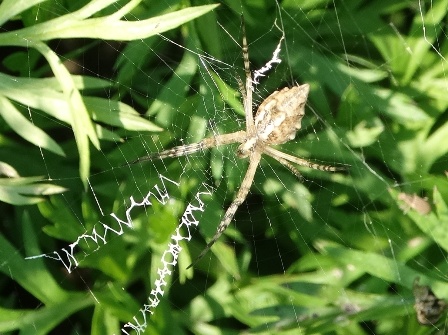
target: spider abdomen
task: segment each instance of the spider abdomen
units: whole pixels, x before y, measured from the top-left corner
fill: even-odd
[[[295,134],[301,127],[301,121],[304,115],[304,110],[309,91],[309,84],[298,85],[291,88],[286,87],[279,91],[275,91],[264,100],[260,105],[257,110],[254,121],[255,127],[255,134],[248,134],[247,138],[239,147],[237,151],[238,157],[243,158],[248,157],[257,145],[260,146],[282,144],[295,138]]]
[[[279,91],[275,91],[262,102],[258,108],[254,121],[255,125],[257,138],[262,141],[268,144],[282,144],[295,138],[295,134],[301,127],[301,121],[305,113],[304,109],[307,99],[309,91],[309,84],[304,84],[299,86],[295,86],[291,88],[286,87]]]

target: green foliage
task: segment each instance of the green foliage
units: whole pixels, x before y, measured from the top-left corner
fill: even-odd
[[[80,177],[86,188],[90,170],[90,156],[89,139],[98,151],[100,147],[98,134],[111,135],[99,126],[95,129],[93,109],[88,110],[82,97],[80,91],[71,75],[57,54],[42,42],[58,38],[96,38],[120,40],[131,40],[145,38],[165,32],[208,12],[216,6],[211,5],[193,8],[186,8],[178,12],[171,13],[145,20],[131,21],[122,20],[123,16],[129,13],[141,1],[131,1],[121,8],[111,14],[99,17],[90,17],[101,14],[102,10],[114,3],[116,0],[96,0],[75,11],[41,23],[36,24],[17,30],[0,34],[0,47],[11,46],[31,47],[39,51],[49,64],[54,74],[55,78],[52,85],[41,80],[33,80],[8,77],[4,78],[4,86],[1,92],[0,106],[2,110],[2,116],[6,123],[23,138],[43,148],[63,155],[62,149],[47,135],[24,118],[16,108],[6,98],[37,108],[50,114],[57,107],[58,119],[69,124],[73,129],[79,154],[80,166]],[[16,4],[11,1],[6,1],[1,4],[0,11],[4,15],[0,18],[0,22],[4,22],[19,12],[26,10],[29,4],[23,4],[23,8],[17,8]],[[34,88],[38,89],[35,95],[15,98],[14,94]],[[137,112],[129,107],[118,115],[112,115],[112,119],[126,117],[126,111],[135,117]],[[48,96],[59,99],[62,106],[58,105],[53,100],[47,104],[44,100]],[[120,120],[123,124],[123,129],[138,130],[124,120]],[[162,130],[147,121],[146,129],[151,131]],[[97,109],[106,103],[97,97]],[[108,118],[104,118],[100,121],[107,122]],[[27,99],[34,101],[34,105],[30,103]],[[137,123],[145,123],[143,119]],[[92,88],[83,85],[85,89]],[[118,111],[109,109],[113,113]]]
[[[417,323],[412,288],[416,277],[438,297],[448,299],[447,269],[448,183],[446,175],[448,126],[447,62],[448,50],[446,31],[448,0],[419,2],[374,0],[369,2],[283,1],[280,6],[268,1],[224,1],[220,7],[200,1],[165,1],[157,4],[140,0],[30,1],[4,0],[0,5],[2,68],[0,79],[0,206],[2,221],[0,237],[0,332],[27,334],[119,334],[121,326],[137,315],[153,288],[162,255],[186,207],[204,182],[214,187],[213,195],[203,198],[205,205],[198,231],[188,244],[183,243],[178,266],[169,280],[164,297],[148,322],[147,334],[273,334],[444,334],[445,314],[436,325],[424,326]],[[258,103],[274,90],[299,81],[312,85],[303,126],[296,139],[280,147],[286,152],[320,162],[352,165],[348,173],[332,173],[303,169],[303,180],[299,180],[270,158],[263,160],[246,203],[241,206],[230,228],[195,268],[186,270],[188,266],[214,232],[245,173],[247,161],[235,159],[233,145],[183,158],[126,165],[139,157],[183,143],[192,143],[215,133],[232,132],[245,126],[237,78],[244,76],[241,48],[241,13],[245,18],[252,68],[260,68],[270,58],[283,32],[285,36],[280,63],[256,88],[253,101]],[[159,173],[179,183],[168,185],[169,204],[155,202],[133,214],[133,228],[105,243],[82,239],[79,267],[69,275],[61,263],[45,258],[23,259],[63,248],[84,234],[111,222],[110,212],[124,218],[131,196],[138,202],[159,182]],[[87,61],[94,55],[96,63],[107,63],[110,49],[117,49],[110,70],[104,75]],[[76,45],[67,51],[57,48],[64,43]]]

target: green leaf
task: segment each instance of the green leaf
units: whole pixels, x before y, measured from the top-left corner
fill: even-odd
[[[100,149],[99,141],[92,122],[82,99],[80,92],[75,86],[74,82],[70,74],[57,55],[44,43],[37,43],[33,46],[37,48],[47,60],[60,84],[70,107],[71,123],[78,149],[80,161],[79,169],[81,180],[85,188],[87,188],[87,181],[90,171],[90,151],[88,138],[90,139],[96,148]]]
[[[61,193],[68,190],[64,188],[53,184],[45,183],[39,183],[44,179],[41,177],[18,177],[14,178],[0,178],[0,201],[2,201],[14,205],[27,205],[39,203],[46,199],[41,196],[43,196]]]
[[[129,106],[121,102],[97,97],[85,97],[84,100],[86,107],[93,120],[128,130],[133,131],[144,131],[155,132],[163,130],[153,123],[141,117],[139,113]]]
[[[415,277],[419,277],[426,282],[430,282],[435,291],[439,295],[448,296],[448,284],[444,282],[433,279],[394,259],[386,257],[380,254],[345,248],[334,243],[329,243],[321,240],[317,245],[319,249],[327,255],[336,260],[340,263],[351,267],[355,270],[361,270],[364,272],[388,282],[391,282],[402,285],[412,290]]]
[[[12,277],[19,284],[31,294],[45,304],[66,300],[69,294],[63,290],[45,268],[43,260],[28,261],[24,259],[20,252],[18,252],[11,243],[0,234],[0,244],[3,248],[0,248],[0,262],[3,264],[8,264],[8,266],[1,266],[0,271],[7,276]],[[26,220],[29,227],[31,226],[30,218],[28,212],[23,212],[23,220]],[[29,238],[34,238],[28,234],[32,232],[27,230],[23,233]]]
[[[216,8],[217,4],[185,8],[178,11],[143,20],[134,21],[124,20],[120,20],[120,15],[125,14],[119,11],[109,16],[96,18],[87,18],[113,1],[96,0],[77,11],[40,24],[14,31],[0,34],[0,45],[32,46],[39,41],[45,41],[60,38],[96,38],[106,40],[114,40],[129,41],[137,39],[142,39],[159,34],[175,28],[204,14]]]
[[[20,136],[29,142],[41,148],[48,150],[61,156],[65,156],[64,152],[60,146],[49,136],[42,130],[32,123],[20,113],[10,101],[3,96],[0,95],[0,114],[8,125]]]
[[[48,0],[4,0],[0,5],[0,27],[7,21],[11,18],[20,13],[35,5],[43,2]]]
[[[437,188],[434,188],[433,194],[434,202],[436,205],[436,212],[432,211],[427,214],[422,214],[418,211],[410,209],[405,212],[419,228],[423,232],[439,246],[448,252],[448,208],[446,203],[441,196]],[[399,206],[401,202],[398,192],[392,190],[388,191],[393,195]]]

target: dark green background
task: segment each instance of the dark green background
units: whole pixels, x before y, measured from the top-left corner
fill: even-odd
[[[0,27],[1,71],[0,95],[3,113],[13,107],[36,127],[30,129],[0,113],[0,161],[9,165],[1,165],[0,201],[0,333],[11,334],[114,334],[138,312],[154,285],[161,257],[186,207],[204,183],[215,188],[211,196],[204,197],[205,211],[196,217],[201,222],[190,243],[183,243],[178,266],[170,277],[164,297],[148,323],[147,334],[445,334],[445,314],[436,325],[424,326],[417,323],[412,288],[416,277],[440,298],[448,298],[446,249],[448,224],[447,139],[448,70],[447,19],[448,1],[280,1],[223,1],[218,8],[177,28],[148,38],[129,35],[124,42],[90,37],[94,26],[79,38],[51,38],[52,29],[40,31],[35,27],[101,1],[46,1],[18,12]],[[263,159],[248,197],[225,234],[196,267],[185,270],[213,234],[243,177],[248,163],[234,156],[235,144],[186,157],[126,165],[138,157],[209,136],[245,128],[237,77],[243,78],[241,14],[245,21],[252,70],[268,62],[280,39],[283,29],[282,60],[254,91],[254,104],[258,104],[274,90],[297,83],[310,83],[311,89],[302,128],[295,140],[280,147],[285,152],[326,164],[350,164],[350,171],[336,174],[302,168],[303,180],[299,180],[272,159]],[[27,257],[59,250],[102,223],[112,223],[110,212],[122,218],[132,196],[138,202],[160,181],[159,173],[181,184],[169,189],[170,203],[133,211],[134,227],[97,249],[94,243],[82,243],[81,265],[69,275],[59,262],[47,259],[23,260]],[[48,62],[34,46],[34,40],[49,46],[69,70],[85,105],[88,122],[96,127],[99,149],[90,140],[84,148],[75,142],[73,121],[61,121],[49,112],[63,112],[52,95],[68,100],[77,94],[62,94],[64,81],[57,81]],[[192,6],[210,4],[203,1],[142,1],[123,20],[140,21]],[[432,211],[423,215],[398,199],[400,191],[426,198]],[[119,1],[89,16],[97,19],[116,12],[127,1]],[[117,28],[102,20],[102,34]],[[50,26],[60,34],[64,20]],[[21,100],[32,96],[34,105]],[[55,144],[41,142],[51,137]]]

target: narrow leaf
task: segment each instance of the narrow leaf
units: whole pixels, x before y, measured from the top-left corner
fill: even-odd
[[[11,18],[20,13],[35,5],[43,2],[48,0],[4,0],[0,5],[0,26],[2,25]]]
[[[61,156],[65,156],[65,155],[61,147],[49,136],[42,130],[26,119],[24,115],[17,110],[16,107],[6,98],[0,95],[0,114],[8,125],[20,136],[31,143],[41,148],[48,150]]]
[[[145,20],[133,21],[119,20],[115,14],[110,15],[112,16],[87,19],[80,17],[79,12],[74,12],[40,24],[14,31],[0,34],[0,45],[30,46],[30,42],[45,41],[60,38],[92,38],[96,39],[128,41],[138,39],[142,39],[159,34],[175,28],[204,14],[216,8],[219,5],[207,5],[203,6],[191,7]]]
[[[87,187],[87,181],[90,170],[90,157],[89,138],[97,149],[100,149],[99,141],[92,122],[83,101],[79,90],[77,90],[70,74],[56,54],[48,46],[43,43],[36,43],[35,46],[42,54],[46,58],[61,86],[70,106],[71,119],[71,123],[74,133],[78,149],[80,160],[80,176],[85,188]]]

